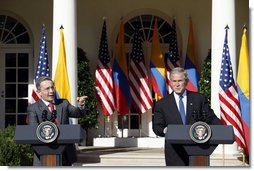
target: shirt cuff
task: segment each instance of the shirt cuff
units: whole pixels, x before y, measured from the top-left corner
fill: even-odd
[[[165,127],[163,131],[164,134],[168,133],[167,132],[167,127]]]

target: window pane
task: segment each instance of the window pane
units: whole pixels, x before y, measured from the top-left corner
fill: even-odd
[[[152,16],[150,15],[143,15],[141,16],[142,20],[142,23],[144,28],[151,28],[152,27],[153,29],[153,25],[151,24]]]
[[[16,125],[16,115],[6,115],[5,120],[5,127]]]
[[[9,34],[5,42],[8,44],[15,44],[15,39],[13,35],[11,34]]]
[[[6,78],[6,82],[16,82],[16,69],[6,69],[5,78]]]
[[[28,67],[28,54],[26,53],[19,53],[18,56],[18,67]]]
[[[5,21],[6,16],[2,15],[0,15],[0,22],[1,20],[0,25],[0,29],[3,29],[4,27],[4,22],[2,21]]]
[[[125,29],[124,27],[125,34],[129,35],[130,36],[134,33],[134,29],[133,26],[135,27],[135,25],[133,25],[131,27],[130,23],[127,23],[124,25]],[[133,24],[133,23],[132,22],[132,24]]]
[[[27,33],[26,33],[18,37],[17,38],[17,43],[20,44],[25,44],[25,43],[29,44],[30,42],[29,34]]]
[[[131,116],[130,125],[130,129],[139,129],[139,115],[131,115],[130,118]]]
[[[16,67],[16,53],[7,53],[5,56],[5,66],[8,67]]]
[[[18,82],[28,82],[28,69],[18,69]]]
[[[18,87],[18,97],[28,97],[28,85],[26,84],[19,84]]]
[[[27,112],[28,100],[26,99],[19,99],[18,102],[18,113],[26,113]]]
[[[8,30],[12,30],[12,29],[15,25],[17,22],[17,20],[9,16],[8,15],[8,19],[7,17],[5,28]]]
[[[118,128],[121,129],[127,129],[129,128],[128,124],[129,126],[128,122],[129,124],[129,116],[122,116],[118,115]]]
[[[160,27],[164,22],[165,21],[161,18],[157,16],[155,16],[157,19],[158,27]]]
[[[16,84],[6,84],[5,87],[5,97],[8,98],[12,97],[15,98],[16,96]]]
[[[13,32],[15,36],[17,36],[25,32],[26,32],[26,30],[24,26],[20,23],[18,23],[12,31]]]
[[[13,100],[14,99],[9,100],[11,99],[6,99],[5,104],[5,112],[8,113],[16,113],[16,100],[15,99]]]
[[[163,36],[163,43],[167,43],[170,42],[170,35],[165,35],[167,36]]]

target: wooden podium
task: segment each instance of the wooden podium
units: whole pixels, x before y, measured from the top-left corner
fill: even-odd
[[[67,145],[82,142],[86,135],[84,130],[82,129],[80,125],[58,125],[58,129],[59,133],[57,139],[54,141],[50,143],[44,143],[38,139],[37,135],[36,134],[37,125],[17,125],[15,130],[14,139],[15,143],[20,144],[31,144],[34,150],[40,157],[43,166],[61,166],[62,164],[62,154],[64,151]]]
[[[192,140],[189,134],[189,132],[191,125],[168,125],[167,132],[165,137],[166,141],[172,144],[177,144],[182,145],[189,156],[189,165],[192,166],[209,166],[210,164],[210,156],[219,144],[233,144],[235,140],[235,138],[232,126],[220,125],[210,125],[211,131],[211,136],[209,140],[207,142],[203,143],[197,143]]]

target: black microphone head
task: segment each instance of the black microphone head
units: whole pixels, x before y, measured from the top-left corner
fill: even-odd
[[[43,110],[42,113],[42,119],[43,121],[47,121],[48,120],[47,116],[48,114],[47,110]]]
[[[57,115],[57,111],[55,110],[53,110],[52,114],[55,118]]]
[[[54,122],[57,116],[57,114],[56,110],[53,110],[51,114],[51,117],[50,121],[53,122]]]

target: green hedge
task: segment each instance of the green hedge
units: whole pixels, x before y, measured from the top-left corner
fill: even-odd
[[[14,138],[15,127],[14,126],[10,126],[8,127],[0,130],[0,165],[3,166],[32,166],[33,162],[33,150],[31,146],[32,145],[22,144],[17,144],[15,143],[13,138]]]
[[[89,61],[86,56],[86,53],[80,48],[78,48],[78,94],[80,95],[84,95],[88,96],[88,98],[86,102],[86,108],[89,109],[84,117],[80,118],[79,117],[79,122],[81,125],[86,131],[91,128],[96,128],[98,123],[97,119],[99,114],[97,110],[97,102],[95,88],[95,81],[94,81],[92,73],[90,72]]]
[[[208,54],[208,55],[205,60],[202,68],[201,75],[200,79],[199,84],[198,92],[202,93],[204,95],[208,98],[209,104],[211,104],[211,49],[209,49]]]

